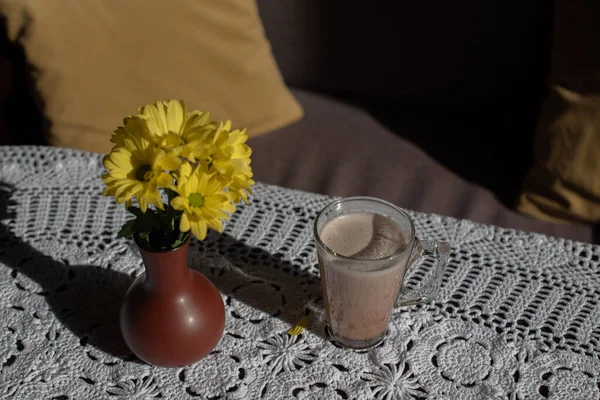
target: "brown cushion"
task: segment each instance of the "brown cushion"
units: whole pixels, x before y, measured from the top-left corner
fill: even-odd
[[[517,208],[522,212],[538,218],[556,221],[577,221],[596,222],[600,221],[600,138],[600,54],[597,50],[600,31],[597,19],[600,14],[600,3],[583,0],[558,0],[556,4],[554,49],[550,79],[551,87],[537,127],[535,149],[535,164],[528,176]]]
[[[28,59],[39,72],[37,84],[52,126],[53,144],[107,153],[111,133],[122,121],[123,117],[135,113],[140,105],[173,98],[185,100],[189,108],[210,111],[215,119],[231,119],[237,127],[247,126],[249,135],[253,136],[278,128],[298,119],[303,113],[283,82],[266,40],[254,0],[184,1],[135,0],[69,1],[58,4],[45,0],[0,1],[0,10],[7,20],[10,39],[23,45]]]
[[[521,230],[538,232],[585,241],[593,241],[590,227],[576,224],[555,224],[526,217],[503,206],[491,192],[460,178],[413,144],[381,125],[367,112],[330,98],[300,90],[292,91],[305,111],[305,117],[296,123],[269,134],[250,139],[249,143],[253,150],[253,170],[257,181],[308,191],[340,196],[365,195],[379,197],[409,209],[452,216]]]

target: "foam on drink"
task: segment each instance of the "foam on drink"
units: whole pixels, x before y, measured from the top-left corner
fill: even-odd
[[[378,214],[363,212],[358,212],[341,215],[328,222],[323,228],[320,235],[324,244],[337,254],[343,256],[366,260],[386,258],[406,248],[407,242],[400,227],[394,222],[387,218]]]

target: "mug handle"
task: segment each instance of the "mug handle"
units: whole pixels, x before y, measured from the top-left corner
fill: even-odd
[[[439,290],[442,275],[448,262],[451,250],[449,243],[443,241],[415,239],[416,243],[411,258],[408,263],[406,272],[415,265],[417,260],[427,256],[431,256],[435,259],[435,263],[432,268],[432,273],[428,280],[419,288],[414,290],[408,290],[403,282],[400,287],[395,306],[398,307],[424,303],[429,301],[435,298]]]

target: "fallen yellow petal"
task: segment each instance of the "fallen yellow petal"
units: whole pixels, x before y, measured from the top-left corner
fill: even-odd
[[[304,311],[302,315],[300,318],[296,323],[295,325],[290,328],[287,332],[289,335],[294,336],[300,335],[304,330],[307,324],[307,319],[306,314]]]

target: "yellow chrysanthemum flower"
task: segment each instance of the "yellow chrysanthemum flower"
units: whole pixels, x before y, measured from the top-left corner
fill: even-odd
[[[171,200],[171,206],[177,210],[183,211],[180,222],[179,228],[181,232],[187,232],[191,230],[195,237],[200,240],[205,240],[207,233],[207,229],[211,228],[219,232],[223,230],[222,220],[228,220],[230,216],[226,213],[233,213],[235,209],[230,197],[219,180],[207,174],[199,167],[192,170],[192,166],[188,163],[183,163],[180,168],[176,190],[179,196]]]
[[[245,129],[231,131],[231,122],[226,120],[225,124],[221,123],[214,134],[213,141],[215,147],[211,160],[211,169],[217,173],[217,177],[223,185],[228,187],[234,201],[238,202],[243,199],[247,204],[248,200],[248,193],[252,194],[251,187],[255,182],[251,179],[253,175],[250,165],[251,161],[250,157],[252,152],[250,147],[246,143],[248,137]]]
[[[176,171],[182,161],[176,156],[168,153],[142,138],[133,136],[122,138],[120,147],[115,149],[103,159],[103,164],[108,172],[102,175],[106,187],[102,195],[114,196],[117,203],[122,204],[130,201],[135,196],[142,212],[146,212],[149,203],[160,209],[165,209],[158,188],[173,188],[173,177],[165,171]]]
[[[194,162],[198,159],[206,159],[210,152],[209,143],[205,140],[206,136],[215,131],[215,125],[210,122],[210,114],[196,111],[187,114],[185,102],[176,100],[158,102],[141,107],[138,115],[145,123],[145,128],[142,132],[148,139],[167,151],[171,151]]]

